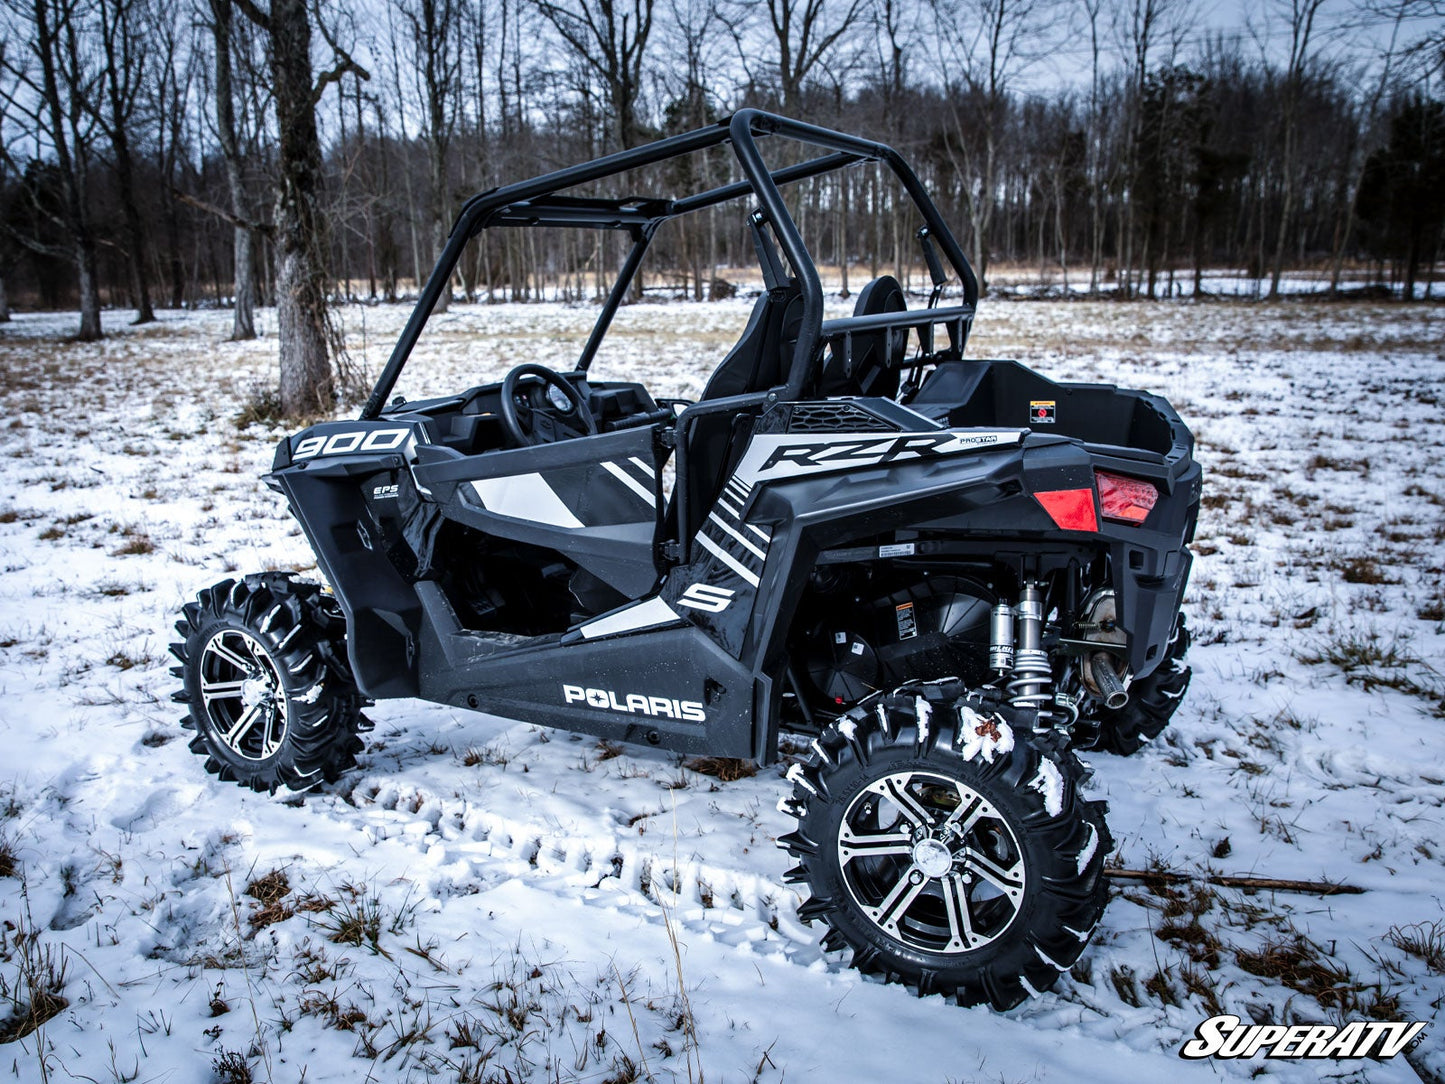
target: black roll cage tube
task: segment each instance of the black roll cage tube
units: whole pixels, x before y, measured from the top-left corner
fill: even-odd
[[[442,292],[446,288],[469,240],[492,226],[563,226],[626,231],[634,242],[583,350],[577,370],[585,373],[626,293],[657,228],[670,219],[753,194],[799,281],[803,300],[801,326],[786,384],[778,388],[692,404],[679,419],[680,428],[691,415],[741,409],[766,402],[798,399],[808,381],[810,365],[822,342],[863,330],[848,319],[823,321],[823,290],[817,271],[778,187],[867,161],[882,162],[891,169],[924,219],[928,236],[941,248],[964,288],[964,305],[922,314],[890,314],[901,327],[946,322],[959,353],[978,298],[978,281],[961,248],[913,170],[896,150],[883,144],[754,109],[743,109],[717,124],[478,194],[465,204],[407,322],[359,417],[363,420],[377,419]],[[674,200],[634,198],[608,199],[556,196],[557,191],[730,143],[746,179]],[[756,136],[774,135],[832,152],[771,171],[759,152]]]

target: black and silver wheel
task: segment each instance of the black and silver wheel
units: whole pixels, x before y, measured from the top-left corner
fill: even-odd
[[[298,582],[276,572],[223,581],[199,593],[197,601],[186,605],[176,626],[183,639],[170,647],[181,664],[171,670],[184,684],[172,698],[190,708],[181,725],[196,732],[189,748],[205,757],[207,771],[258,791],[273,792],[281,783],[298,791],[335,778],[352,764],[360,747],[361,703],[346,663],[344,618],[334,602],[315,585]]]
[[[1190,636],[1181,611],[1176,621],[1164,661],[1146,677],[1133,681],[1129,687],[1129,701],[1116,711],[1100,707],[1095,720],[1098,726],[1098,733],[1091,747],[1123,756],[1134,754],[1163,731],[1182,702],[1192,676],[1191,668],[1182,661],[1190,644]]]
[[[977,714],[960,702],[903,690],[866,703],[818,738],[812,760],[791,773],[795,789],[784,808],[798,818],[797,830],[778,841],[800,860],[787,879],[807,883],[813,896],[798,911],[802,919],[826,922],[825,949],[851,948],[854,967],[911,986],[920,995],[947,993],[963,1004],[989,1003],[1003,1010],[1048,987],[1077,960],[1103,910],[1106,894],[1102,865],[1111,845],[1099,803],[1086,802],[1078,792],[1083,767],[1067,749],[1046,751],[998,717]]]

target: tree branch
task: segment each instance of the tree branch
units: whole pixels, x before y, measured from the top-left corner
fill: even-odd
[[[248,221],[229,211],[177,189],[171,189],[171,193],[177,200],[221,219],[235,227],[269,236],[273,231],[273,226],[266,223]]]
[[[235,3],[251,22],[267,32],[271,32],[271,22],[269,14],[263,11],[251,0],[234,0]]]

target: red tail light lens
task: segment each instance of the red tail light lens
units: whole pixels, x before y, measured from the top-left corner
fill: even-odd
[[[1159,490],[1152,484],[1145,481],[1096,470],[1096,482],[1102,515],[1107,520],[1137,525],[1142,524],[1158,500]]]
[[[1093,491],[1087,488],[1080,489],[1034,492],[1034,496],[1060,529],[1092,532],[1097,530]]]

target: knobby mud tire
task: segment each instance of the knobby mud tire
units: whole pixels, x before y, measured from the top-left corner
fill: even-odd
[[[363,704],[350,673],[346,655],[344,618],[337,604],[316,584],[298,581],[283,573],[262,573],[220,582],[199,592],[197,600],[184,606],[175,627],[181,639],[169,648],[180,663],[170,671],[184,683],[171,699],[189,708],[181,727],[196,732],[188,748],[204,758],[207,772],[259,792],[272,793],[281,785],[297,791],[335,780],[355,763],[355,755],[363,747],[357,731],[367,728],[361,710]],[[258,756],[247,756],[226,742],[217,718],[203,694],[203,657],[212,641],[235,651],[238,644],[263,664],[258,669],[271,701],[284,704],[285,723],[271,749],[265,737]],[[242,711],[233,695],[229,712]],[[240,665],[231,664],[233,679],[241,672]]]
[[[1105,804],[1085,800],[1079,790],[1085,770],[1073,753],[1052,737],[1037,741],[1015,729],[988,749],[987,733],[1001,733],[1008,724],[959,710],[958,700],[931,701],[920,713],[918,695],[904,691],[866,703],[818,737],[811,760],[790,770],[795,789],[779,806],[797,818],[797,829],[777,842],[799,861],[785,879],[808,885],[812,896],[799,909],[800,919],[829,926],[822,943],[827,950],[851,949],[854,968],[908,986],[919,996],[943,993],[964,1006],[985,1003],[1004,1011],[1049,988],[1080,957],[1102,914],[1108,893],[1102,867],[1113,844],[1104,821]],[[880,782],[909,772],[956,781],[959,806],[972,794],[1009,826],[1023,870],[1023,889],[1010,918],[977,948],[970,935],[934,952],[886,931],[864,909],[846,878],[839,852],[840,831],[860,795],[866,803]],[[971,924],[978,912],[957,872],[966,860],[967,838],[954,853],[952,871],[937,878],[939,897],[956,902],[962,892]],[[893,859],[922,875],[916,848],[909,857]],[[934,891],[931,876],[924,884],[923,892]]]

